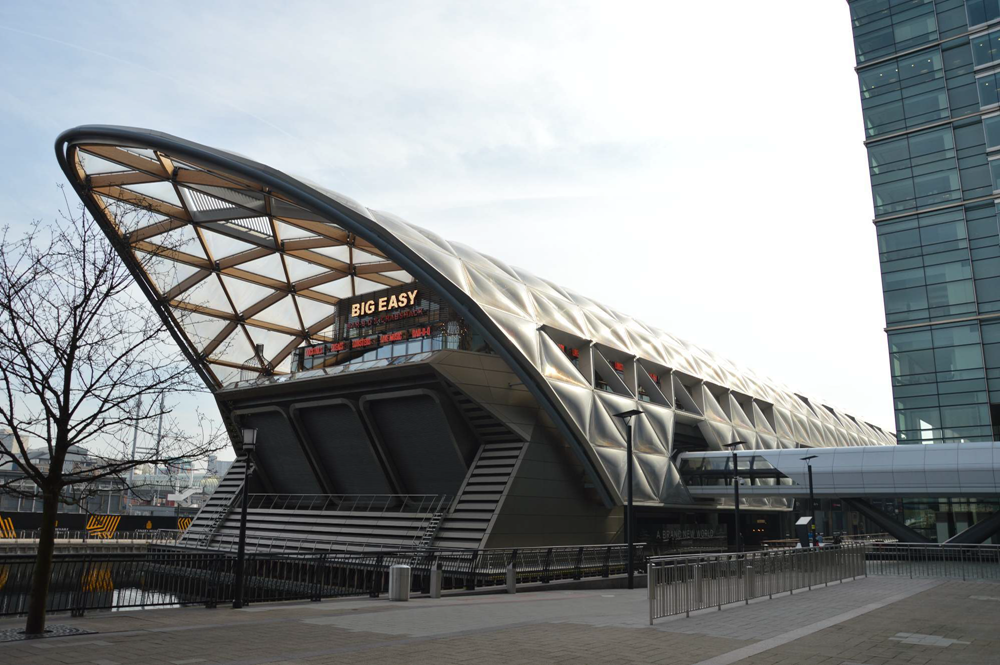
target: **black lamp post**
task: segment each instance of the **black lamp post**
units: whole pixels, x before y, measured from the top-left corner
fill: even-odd
[[[745,442],[739,441],[723,445],[723,446],[732,450],[734,502],[735,538],[735,546],[737,552],[743,552],[743,546],[741,532],[739,486],[736,447],[738,446],[745,445]]]
[[[815,509],[813,481],[813,476],[811,462],[810,460],[815,459],[818,455],[812,455],[800,458],[807,463],[809,486],[809,514],[812,519],[810,523],[810,530],[812,537],[810,540],[810,546],[816,546],[816,522],[814,513]]]
[[[627,548],[627,589],[634,589],[634,551],[633,498],[633,485],[632,428],[630,420],[634,416],[642,415],[643,411],[634,409],[613,415],[624,420],[626,430],[627,462],[626,476],[627,494],[627,500],[625,520],[625,525]]]
[[[245,462],[245,472],[242,492],[240,525],[237,557],[235,573],[235,580],[236,584],[233,605],[233,609],[240,609],[243,605],[244,575],[246,535],[249,489],[249,480],[252,473],[252,456],[256,443],[257,430],[253,428],[244,428],[242,432],[242,450],[246,457]]]

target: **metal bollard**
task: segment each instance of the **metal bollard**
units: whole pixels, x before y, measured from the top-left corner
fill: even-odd
[[[695,565],[694,567],[694,602],[697,608],[701,609],[702,601],[702,593],[701,570],[701,565]]]
[[[392,565],[389,571],[389,599],[395,601],[409,601],[411,578],[411,570],[410,566],[404,565]]]
[[[440,562],[436,562],[432,567],[430,573],[430,598],[440,598],[441,594],[442,580],[443,576],[442,565]]]
[[[515,594],[517,582],[516,571],[512,563],[506,567],[506,591],[510,594]]]

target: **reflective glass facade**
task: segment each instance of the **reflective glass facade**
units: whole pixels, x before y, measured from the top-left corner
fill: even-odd
[[[997,231],[1000,177],[1000,0],[856,0],[849,2],[853,31],[880,258],[898,442],[903,443],[959,442],[1000,439],[996,431],[1000,424],[1000,236]]]

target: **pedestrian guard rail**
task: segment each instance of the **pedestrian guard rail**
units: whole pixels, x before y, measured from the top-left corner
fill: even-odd
[[[514,570],[518,584],[625,574],[628,547],[621,545],[590,546],[480,550],[443,550],[439,549],[305,554],[249,553],[244,558],[243,603],[322,599],[349,596],[378,596],[388,591],[389,568],[400,563],[411,567],[411,593],[430,593],[432,572],[437,570],[442,590],[504,586],[508,567]],[[47,599],[47,611],[81,615],[86,611],[200,604],[211,607],[234,600],[236,589],[237,556],[232,553],[163,547],[138,554],[80,554],[54,555]],[[34,555],[0,555],[0,616],[27,613],[36,560]],[[639,570],[643,570],[642,544],[636,545],[634,554]]]
[[[127,531],[116,531],[110,535],[102,532],[83,530],[56,529],[53,536],[56,541],[78,540],[83,541],[120,540],[147,541],[151,543],[176,543],[185,532],[179,530],[171,529],[139,529]],[[5,540],[39,540],[40,530],[17,530],[12,537],[0,538],[0,544]]]
[[[871,543],[867,547],[868,573],[875,575],[907,576],[911,578],[937,578],[971,580],[1000,580],[1000,545],[984,544],[957,544]]]
[[[647,562],[648,578],[649,621],[651,625],[655,619],[710,608],[721,609],[724,605],[806,589],[867,575],[882,575],[979,580],[1000,580],[1000,545],[967,545],[860,542],[833,546],[694,556],[653,557]]]

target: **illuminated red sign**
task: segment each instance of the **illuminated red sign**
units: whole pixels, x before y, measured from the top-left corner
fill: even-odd
[[[430,325],[425,327],[415,328],[410,331],[410,338],[413,339],[430,336],[431,334],[431,329]]]
[[[314,346],[316,347],[307,348],[305,351],[305,357],[311,357],[322,354],[324,352],[324,348],[321,344],[320,346]]]
[[[617,371],[622,372],[624,371],[624,367],[623,363],[617,361],[612,363],[613,368]]]
[[[405,339],[404,335],[404,331],[398,331],[381,335],[379,339],[380,344],[384,344],[399,341]]]
[[[354,349],[369,347],[374,345],[375,338],[360,338],[353,340],[352,339],[351,348]]]
[[[346,350],[346,342],[341,341],[341,342],[332,343],[328,345],[328,350],[331,352],[341,352]]]

